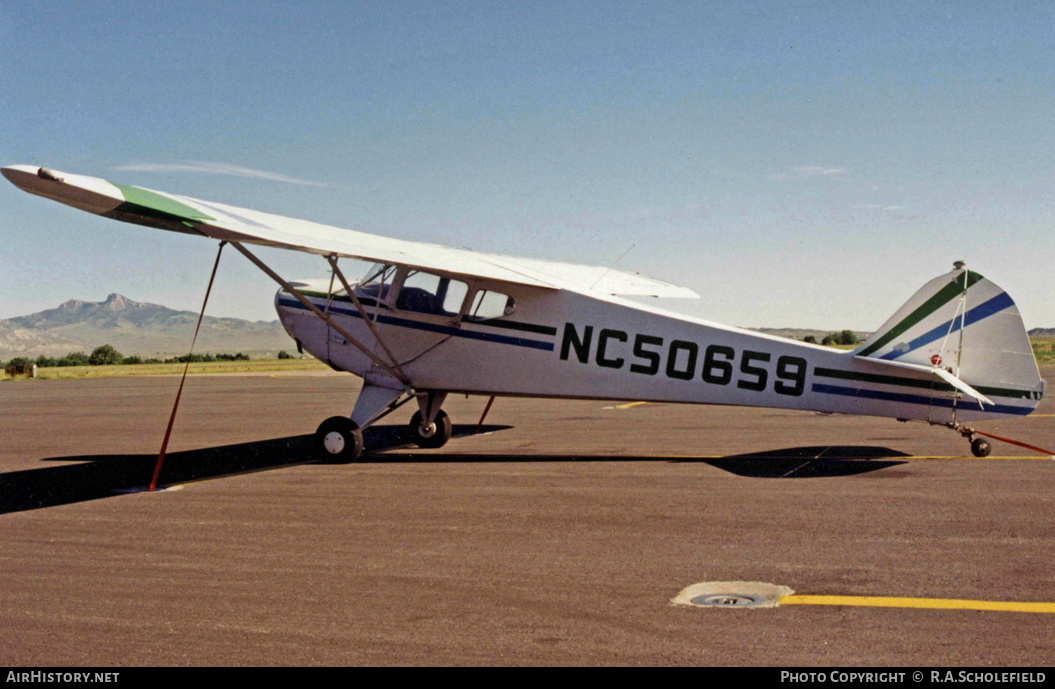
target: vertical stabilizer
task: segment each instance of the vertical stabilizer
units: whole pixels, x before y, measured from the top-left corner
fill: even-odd
[[[978,273],[962,268],[959,263],[957,269],[925,284],[855,352],[856,356],[899,363],[937,367],[955,376],[989,397],[996,397],[996,405],[1035,406],[1043,395],[1044,387],[1028,336],[1015,303],[1004,290]]]

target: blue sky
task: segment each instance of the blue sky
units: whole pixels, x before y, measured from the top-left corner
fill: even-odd
[[[1055,327],[1055,49],[1055,5],[1048,3],[868,3],[372,2],[34,3],[0,0],[0,164],[33,164],[392,236],[534,257],[608,265],[634,245],[619,266],[692,287],[703,299],[667,301],[664,307],[741,326],[875,329],[921,285],[961,259],[1011,292],[1029,327]],[[101,300],[110,292],[184,309],[199,309],[215,250],[212,242],[98,218],[30,196],[5,183],[0,192],[0,319],[30,313],[72,298]],[[274,284],[234,252],[225,253],[208,313],[271,320]],[[290,278],[325,275],[322,259],[266,250],[264,257]]]

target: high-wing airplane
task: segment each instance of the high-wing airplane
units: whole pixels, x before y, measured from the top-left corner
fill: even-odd
[[[991,445],[967,423],[1031,414],[1046,390],[1016,305],[999,286],[962,265],[926,283],[861,346],[846,352],[692,318],[622,298],[627,296],[698,297],[691,290],[620,270],[495,255],[388,238],[33,166],[4,167],[1,173],[19,188],[100,216],[228,242],[281,285],[274,302],[283,326],[302,348],[334,368],[360,376],[365,382],[349,416],[326,419],[315,434],[319,454],[340,461],[358,459],[363,447],[362,430],[407,400],[418,404],[408,428],[418,446],[438,449],[451,437],[452,423],[442,406],[447,394],[647,401],[770,407],[915,420],[946,426],[969,438],[975,456],[988,456]],[[318,254],[326,259],[332,277],[322,280],[286,281],[249,251],[246,243]],[[358,281],[349,281],[337,265],[343,256],[377,263]]]

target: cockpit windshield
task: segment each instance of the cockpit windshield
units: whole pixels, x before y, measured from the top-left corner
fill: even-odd
[[[355,293],[358,298],[365,303],[375,303],[379,293],[381,296],[381,301],[385,301],[387,297],[396,272],[396,266],[389,264],[375,263],[369,269],[362,280],[355,287]]]
[[[375,282],[379,282],[391,283],[391,279],[395,272],[395,266],[381,263],[374,263],[366,272],[363,279],[360,282],[361,285],[366,285]]]

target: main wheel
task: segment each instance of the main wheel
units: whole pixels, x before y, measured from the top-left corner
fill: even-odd
[[[447,413],[441,410],[436,417],[431,428],[422,428],[422,416],[420,412],[415,412],[408,426],[409,431],[413,442],[422,448],[431,449],[441,448],[452,436],[452,423]]]
[[[981,438],[977,438],[971,442],[971,450],[973,455],[977,457],[987,457],[991,452],[991,444],[986,440]]]
[[[352,462],[359,458],[363,450],[363,434],[356,424],[346,417],[335,416],[324,421],[317,429],[314,440],[315,451],[321,460],[335,463]]]

